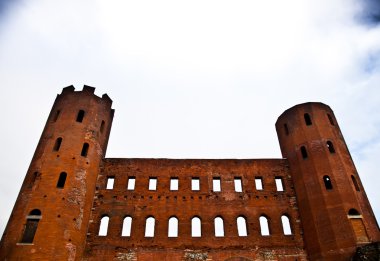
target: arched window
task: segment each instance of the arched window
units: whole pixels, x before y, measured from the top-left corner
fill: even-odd
[[[366,228],[363,222],[362,217],[359,212],[359,211],[353,208],[351,208],[348,212],[348,218],[350,222],[356,237],[356,241],[359,242],[363,243],[366,242],[366,243],[370,241],[369,240]]]
[[[168,222],[168,237],[178,237],[178,219],[175,217],[171,217]]]
[[[300,150],[301,149],[302,158],[304,159],[308,158],[308,154],[305,146],[301,146]]]
[[[107,216],[103,216],[101,219],[100,223],[98,236],[107,236],[109,220],[109,217]]]
[[[326,144],[328,149],[330,153],[335,153],[335,150],[332,142],[331,141],[327,141]]]
[[[360,188],[358,183],[357,182],[357,181],[353,175],[351,175],[351,178],[353,183],[356,190],[356,191],[360,191]]]
[[[281,219],[283,230],[284,235],[292,235],[292,233],[290,223],[289,217],[285,215],[283,215],[282,214]]]
[[[224,237],[224,223],[222,218],[220,217],[216,217],[214,220],[214,227],[215,233],[215,237]]]
[[[192,237],[201,237],[201,221],[199,217],[193,217],[191,221],[191,233]]]
[[[348,213],[348,216],[351,217],[355,217],[360,216],[360,214],[356,209],[352,208],[351,208]]]
[[[155,223],[155,218],[153,217],[149,217],[146,219],[145,236],[146,237],[154,237]]]
[[[81,155],[81,156],[86,157],[88,153],[89,145],[88,143],[84,143],[82,148]]]
[[[328,190],[332,190],[333,188],[331,180],[329,176],[325,175],[323,178],[324,184],[325,184],[325,188]]]
[[[238,233],[239,237],[244,237],[248,235],[247,226],[246,218],[242,216],[239,216],[237,219],[237,225]]]
[[[56,139],[53,150],[55,151],[59,151],[62,141],[62,138],[60,137]]]
[[[332,117],[330,114],[327,114],[327,116],[329,120],[330,124],[334,126],[335,125]]]
[[[64,188],[65,183],[67,175],[67,173],[66,172],[62,172],[61,174],[60,172],[59,178],[57,184],[57,188]]]
[[[289,130],[287,124],[284,124],[284,130],[286,135],[289,135]]]
[[[304,116],[305,124],[309,126],[310,125],[312,125],[312,123],[310,115],[307,113],[305,113]]]
[[[269,224],[268,219],[264,216],[260,216],[259,220],[260,226],[261,235],[264,236],[268,236],[270,235]]]
[[[104,129],[105,122],[103,119],[100,126],[100,133],[103,133]]]
[[[82,122],[85,114],[84,110],[79,110],[79,112],[78,112],[76,121],[78,122]]]
[[[133,217],[128,216],[124,218],[123,223],[122,232],[121,236],[126,237],[130,237],[131,235],[132,218]]]
[[[23,235],[21,241],[21,243],[33,243],[34,238],[37,230],[38,224],[41,218],[41,212],[39,209],[35,209],[31,211],[27,217]]]

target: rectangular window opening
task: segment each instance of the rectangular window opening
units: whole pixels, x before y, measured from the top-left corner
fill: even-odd
[[[106,189],[111,190],[112,190],[114,186],[114,182],[115,178],[113,177],[108,177],[107,180]]]
[[[275,177],[276,190],[279,191],[284,191],[283,182],[282,178],[280,177]]]
[[[136,181],[135,177],[129,177],[128,180],[127,190],[134,190],[135,188],[135,179]]]
[[[235,177],[234,180],[235,192],[243,192],[242,181],[241,177]]]
[[[158,178],[152,177],[150,178],[149,179],[149,190],[153,191],[157,190],[157,179]]]
[[[263,190],[263,186],[262,179],[261,177],[256,177],[255,180],[255,184],[256,190]]]
[[[216,192],[221,192],[221,178],[219,177],[213,177],[213,191]]]
[[[200,179],[197,177],[193,177],[191,181],[191,189],[194,191],[199,191],[200,189]]]
[[[176,191],[178,190],[179,182],[178,178],[171,178],[170,181],[170,190],[172,191]]]

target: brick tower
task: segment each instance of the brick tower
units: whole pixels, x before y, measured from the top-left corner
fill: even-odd
[[[278,119],[276,123],[277,132],[283,157],[288,159],[293,180],[303,229],[305,244],[310,260],[349,260],[357,246],[380,240],[379,229],[375,218],[345,142],[333,113],[329,106],[321,103],[305,103],[293,107],[285,111]]]
[[[105,94],[101,98],[94,95],[94,88],[85,85],[82,91],[74,91],[73,85],[63,89],[62,93],[57,96],[32,160],[21,189],[1,242],[0,249],[0,260],[22,260],[26,257],[35,260],[72,260],[80,259],[84,251],[85,242],[100,164],[105,154],[113,117],[112,100]]]

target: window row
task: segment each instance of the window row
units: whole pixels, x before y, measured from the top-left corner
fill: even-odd
[[[326,143],[326,147],[330,153],[330,154],[334,154],[335,153],[335,149],[333,143],[331,141],[327,141]],[[300,149],[302,158],[305,159],[309,158],[308,157],[308,153],[307,150],[305,146],[301,146]]]
[[[61,147],[62,141],[63,140],[62,137],[60,137],[56,139],[53,149],[53,151],[57,152],[59,151]],[[88,143],[84,143],[82,147],[81,154],[81,156],[86,157],[88,153],[89,148],[89,144]]]
[[[76,122],[80,122],[79,123],[83,122],[84,117],[85,115],[85,111],[83,110],[79,110],[76,117]],[[53,122],[56,122],[58,119],[61,113],[61,111],[59,110],[57,110],[54,115],[53,120]],[[103,119],[100,126],[100,133],[103,133],[105,124],[105,122]]]
[[[304,119],[305,125],[309,126],[312,125],[312,119],[310,115],[311,114],[305,113],[304,115]],[[333,119],[331,115],[327,113],[326,115],[327,117],[328,122],[329,120],[330,125],[335,126],[334,120]],[[287,124],[285,122],[284,127],[284,131],[286,135],[289,135],[289,128]]]
[[[34,238],[37,231],[38,225],[42,217],[41,211],[38,209],[34,209],[27,215],[20,243],[30,244],[33,243]],[[191,220],[191,237],[202,237],[202,224],[201,220],[198,216],[194,216]],[[246,237],[249,233],[247,226],[247,219],[243,216],[238,216],[236,219],[236,224],[239,237]],[[178,227],[179,221],[177,217],[173,216],[168,219],[168,237],[178,237]],[[225,237],[224,226],[224,220],[220,215],[214,218],[214,233],[216,237]],[[259,216],[260,232],[262,236],[270,236],[270,221],[265,215]],[[155,219],[152,215],[146,218],[145,225],[145,237],[154,237],[155,233]],[[123,221],[123,224],[121,232],[121,237],[130,237],[132,229],[132,216],[126,216]],[[284,235],[293,235],[289,217],[286,215],[281,215],[281,221]],[[107,236],[110,216],[102,216],[98,236]],[[361,219],[362,217],[360,213],[352,207],[348,212],[347,219]]]
[[[222,190],[221,181],[221,177],[212,177],[212,192],[221,192]],[[200,191],[200,177],[191,177],[191,191]],[[235,192],[243,192],[243,183],[241,177],[234,177],[234,186]],[[179,191],[179,181],[178,177],[170,177],[170,185],[169,189],[172,191]],[[148,190],[153,191],[157,190],[158,177],[150,177],[149,179]],[[275,177],[275,183],[277,191],[284,191],[283,181],[282,177]],[[106,189],[111,190],[114,188],[115,176],[108,176],[106,182]],[[255,177],[255,186],[256,190],[264,190],[263,181],[263,177]],[[136,177],[128,177],[127,190],[134,190],[136,183]]]
[[[328,175],[324,175],[326,176],[323,176],[323,180],[326,190],[331,190],[333,189],[333,185],[331,180],[329,176]],[[355,175],[351,175],[351,180],[354,187],[356,191],[360,191],[360,188],[358,183],[355,177],[353,176]]]
[[[194,216],[191,220],[191,237],[202,237],[202,223],[200,217]],[[247,221],[244,216],[238,216],[236,219],[237,232],[239,237],[244,237],[248,236]],[[179,221],[177,217],[173,216],[168,219],[168,228],[167,237],[178,237],[178,231]],[[214,233],[215,237],[225,237],[224,221],[221,216],[217,216],[214,220]],[[155,225],[156,221],[153,216],[148,216],[145,221],[145,237],[155,237]],[[130,237],[132,229],[132,221],[133,221],[131,216],[126,216],[123,221],[121,232],[121,237]],[[260,232],[262,236],[268,236],[272,233],[270,233],[269,219],[263,215],[259,217]],[[107,236],[108,230],[109,220],[110,220],[109,216],[103,216],[100,222],[98,236]],[[282,215],[281,220],[283,232],[284,235],[292,235],[292,231],[289,218],[287,215]]]

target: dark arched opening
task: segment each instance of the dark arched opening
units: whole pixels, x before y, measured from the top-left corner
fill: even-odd
[[[41,218],[41,212],[39,209],[35,209],[31,211],[27,217],[23,235],[21,241],[21,243],[33,243],[34,238],[38,227],[38,224]]]
[[[300,150],[301,149],[302,158],[304,159],[308,158],[308,154],[305,146],[301,146]]]
[[[81,156],[86,157],[88,153],[89,145],[88,143],[84,143],[82,148],[81,155]]]
[[[331,141],[327,141],[326,144],[328,149],[330,153],[335,153],[335,150],[332,142]]]
[[[67,173],[66,172],[62,172],[62,174],[61,172],[57,183],[57,188],[64,188],[65,183],[67,175]]]
[[[331,180],[329,176],[325,175],[323,178],[324,184],[325,184],[325,188],[328,190],[332,190],[333,188]]]
[[[360,188],[358,183],[357,182],[356,178],[352,175],[351,174],[351,178],[353,183],[356,190],[356,191],[360,191]]]
[[[305,113],[304,116],[305,124],[309,126],[310,125],[312,125],[312,123],[310,115],[307,113]]]
[[[53,150],[55,151],[59,151],[62,141],[62,138],[60,137],[56,139]]]
[[[83,110],[79,110],[79,112],[78,112],[76,121],[78,122],[82,122],[85,114],[85,111]]]

